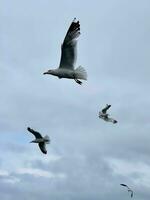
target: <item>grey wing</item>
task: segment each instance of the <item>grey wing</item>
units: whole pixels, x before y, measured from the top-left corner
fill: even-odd
[[[131,189],[131,199],[133,196],[133,191]]]
[[[106,114],[107,110],[112,106],[107,104],[106,105],[106,106],[103,110],[102,108],[102,113]]]
[[[45,154],[47,154],[46,145],[44,142],[40,142],[39,145],[40,150]]]
[[[128,191],[129,192],[131,193],[131,199],[133,196],[133,192],[127,185]]]
[[[112,118],[107,118],[107,121],[110,122],[114,123],[114,124],[118,122],[118,121]],[[126,187],[128,187],[127,185]],[[122,186],[123,186],[123,185],[122,184]],[[125,185],[124,184],[124,186],[125,186]]]
[[[41,134],[39,132],[35,131],[29,127],[26,129],[33,134],[36,138],[42,138]]]
[[[128,187],[126,184],[120,184],[121,186]]]
[[[77,19],[74,19],[69,28],[66,35],[63,43],[61,47],[61,58],[59,68],[61,68],[74,69],[74,65],[76,61],[77,53],[77,38],[79,37],[80,33],[80,26],[79,21],[74,21]]]

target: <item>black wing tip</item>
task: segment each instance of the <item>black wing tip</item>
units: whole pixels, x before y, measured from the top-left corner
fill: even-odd
[[[80,30],[80,25],[79,21],[75,20],[77,19],[75,17],[71,24],[68,30],[66,35],[70,34],[72,32],[79,32]],[[76,35],[76,37],[77,37],[77,36]]]
[[[31,128],[29,127],[28,127],[27,126],[27,130],[32,133],[35,131]]]
[[[115,124],[118,123],[117,119],[116,121],[115,119],[113,123]]]
[[[77,26],[78,27],[80,27],[80,23],[78,19],[78,22],[76,18],[74,18],[71,24],[73,24]]]
[[[119,184],[122,186],[128,186],[125,184]]]
[[[111,104],[106,104],[106,105],[109,109],[111,106]]]
[[[32,129],[29,127],[27,127],[27,130],[30,131]]]
[[[43,154],[47,154],[47,151],[43,151],[41,150]]]

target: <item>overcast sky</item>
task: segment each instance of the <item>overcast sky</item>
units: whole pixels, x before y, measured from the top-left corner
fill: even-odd
[[[125,188],[121,187],[120,183],[128,184],[135,192],[135,200],[149,200],[150,196],[150,98],[149,90],[150,78],[150,0],[97,0],[87,1],[57,0],[53,1],[49,0],[0,0],[0,22],[1,26],[0,37],[0,139],[0,199],[5,200],[78,200],[125,200],[131,198]],[[43,76],[42,73],[47,70],[58,67],[60,60],[60,47],[68,28],[74,17],[81,21],[81,34],[78,41],[78,56],[76,66],[82,65],[88,73],[88,80],[81,86],[77,84],[73,80],[59,79],[53,76]],[[47,156],[41,153],[37,145],[29,143],[34,137],[26,131],[27,125],[45,135],[49,135],[51,139],[51,144],[47,146],[48,152]],[[109,111],[112,116],[118,120],[118,124],[107,123],[98,118],[98,113],[107,103],[112,105]]]

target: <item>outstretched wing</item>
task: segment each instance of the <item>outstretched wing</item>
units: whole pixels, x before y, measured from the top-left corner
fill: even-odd
[[[133,192],[134,191],[130,190],[131,194],[131,199],[133,196]]]
[[[74,68],[75,61],[76,63],[77,51],[76,47],[77,45],[77,40],[76,40],[80,34],[80,26],[79,21],[76,21],[76,17],[71,24],[68,30],[63,43],[61,47],[61,58],[59,68],[63,68],[72,69]]]
[[[45,142],[40,142],[39,145],[39,147],[44,154],[47,154],[46,146]]]
[[[41,134],[39,132],[35,131],[29,127],[28,126],[27,130],[32,133],[35,137],[36,138],[42,138]]]
[[[120,184],[120,185],[125,187],[129,190],[127,191],[131,193],[131,199],[133,196],[133,191],[127,186],[129,185],[124,184]]]
[[[118,121],[112,118],[109,118],[108,116],[107,121],[110,122],[114,123],[114,124],[118,122]],[[125,185],[126,184],[122,185],[123,186],[125,186]],[[127,187],[128,186],[126,186],[126,187]]]
[[[106,114],[107,110],[112,106],[107,104],[106,103],[106,107],[102,109],[102,113]]]

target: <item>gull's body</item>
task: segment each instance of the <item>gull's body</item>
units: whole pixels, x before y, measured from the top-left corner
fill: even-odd
[[[34,130],[29,127],[28,126],[27,130],[32,133],[35,137],[36,139],[30,142],[33,143],[38,143],[40,150],[45,154],[47,154],[46,145],[47,144],[49,144],[50,140],[48,136],[42,137],[42,135],[38,132]]]
[[[80,66],[79,67],[75,69],[75,64],[77,56],[77,38],[79,37],[80,33],[80,25],[78,20],[76,23],[76,19],[74,19],[69,28],[66,35],[63,43],[61,46],[61,58],[59,67],[55,69],[47,70],[49,71],[42,73],[45,74],[49,74],[59,77],[57,78],[61,78],[74,79],[78,84],[82,84],[83,83],[79,80],[77,79],[87,80],[87,74],[84,68]]]
[[[113,124],[117,123],[117,120],[114,119],[109,117],[109,113],[108,115],[107,110],[112,106],[107,104],[106,104],[105,108],[102,109],[99,113],[99,118],[103,119],[105,121],[115,123]]]
[[[119,184],[122,186],[126,187],[128,191],[131,195],[131,199],[133,196],[133,190],[130,190],[132,189],[127,186],[129,185],[123,184]]]

